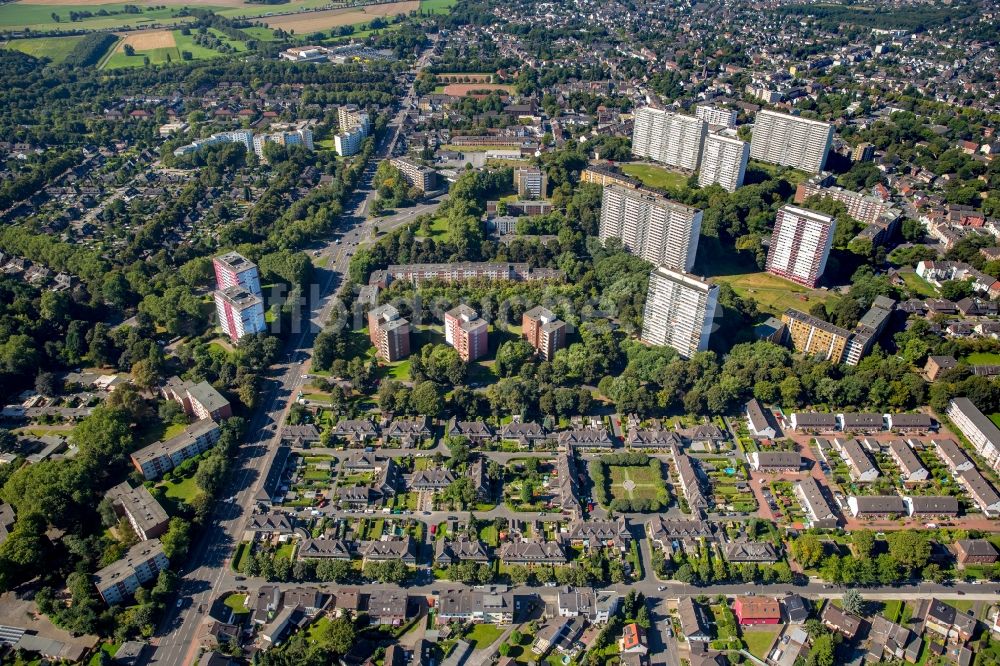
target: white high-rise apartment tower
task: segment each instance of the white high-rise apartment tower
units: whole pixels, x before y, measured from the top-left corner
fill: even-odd
[[[707,131],[707,124],[701,119],[649,107],[637,109],[634,115],[632,153],[639,157],[649,159],[672,166],[693,171],[698,168],[702,147]]]
[[[604,187],[599,238],[605,241],[609,238],[619,238],[628,251],[656,265],[665,265],[670,268],[683,271],[690,271],[695,262],[703,211],[670,200],[650,192],[628,188],[617,185],[608,185]]]
[[[737,111],[705,105],[698,105],[695,110],[695,116],[700,119],[711,125],[723,126],[729,129],[735,128],[737,120]]]
[[[823,273],[832,244],[836,224],[834,218],[825,214],[791,205],[787,205],[778,210],[768,253],[766,268],[767,271],[808,287],[814,287]]]
[[[660,265],[650,273],[643,323],[642,340],[653,345],[670,346],[685,358],[690,358],[695,352],[707,350],[717,303],[718,287],[691,275],[670,269]]]
[[[823,168],[832,143],[833,126],[829,123],[764,110],[758,112],[752,134],[750,157],[762,161],[796,168],[812,173],[819,173]]]
[[[733,192],[742,185],[749,157],[750,147],[748,143],[732,138],[718,134],[709,134],[706,138],[702,155],[699,177],[699,185],[704,187],[714,184],[718,184],[728,191]]]

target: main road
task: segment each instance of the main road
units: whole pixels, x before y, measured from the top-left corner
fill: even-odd
[[[301,331],[292,333],[286,347],[287,356],[272,369],[260,396],[260,406],[249,420],[247,440],[239,449],[226,500],[220,501],[189,554],[186,568],[180,570],[181,582],[177,603],[168,609],[152,642],[154,650],[146,663],[167,666],[187,666],[195,662],[199,652],[198,631],[212,603],[227,585],[227,570],[257,495],[260,491],[279,447],[278,434],[309,367],[311,352],[316,335],[327,321],[336,302],[336,295],[354,253],[376,227],[381,231],[412,221],[414,212],[406,211],[389,218],[365,219],[376,194],[372,182],[377,161],[392,155],[396,148],[403,117],[416,97],[411,83],[398,111],[379,140],[375,152],[345,210],[339,224],[340,238],[328,240],[318,253],[326,259],[325,267],[317,270],[318,292],[311,302]],[[430,54],[429,48],[419,58],[413,70],[414,75],[427,64]]]

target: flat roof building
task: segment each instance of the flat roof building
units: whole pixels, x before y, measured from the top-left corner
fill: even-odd
[[[655,265],[662,265],[672,269],[687,272],[692,269],[696,256],[703,211],[668,199],[663,196],[643,190],[637,190],[617,185],[607,185],[604,189],[601,208],[600,239],[605,242],[611,238],[619,239],[625,249]]]
[[[650,273],[641,340],[650,344],[673,347],[683,358],[689,358],[696,353],[707,349],[716,311],[718,287],[696,277],[664,266],[659,266]]]

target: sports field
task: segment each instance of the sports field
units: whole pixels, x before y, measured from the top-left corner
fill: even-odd
[[[366,6],[358,8],[337,9],[263,18],[262,22],[272,29],[279,29],[299,35],[312,33],[346,25],[355,25],[378,17],[393,16],[418,10],[420,6],[419,0],[406,0],[408,1]]]

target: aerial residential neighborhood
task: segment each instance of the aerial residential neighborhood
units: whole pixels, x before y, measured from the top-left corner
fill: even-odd
[[[10,0],[0,3],[0,649],[0,665],[313,666],[815,666],[887,664],[1000,665],[1000,94],[996,78],[1000,16],[989,0],[624,2],[495,0],[134,2]]]

